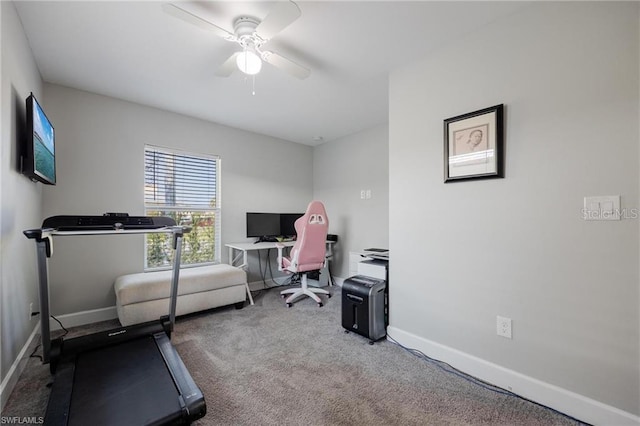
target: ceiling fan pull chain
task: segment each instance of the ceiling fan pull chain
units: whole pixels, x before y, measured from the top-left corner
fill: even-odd
[[[255,75],[253,75],[252,78],[252,95],[255,96]]]

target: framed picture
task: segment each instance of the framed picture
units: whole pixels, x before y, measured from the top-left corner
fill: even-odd
[[[444,120],[444,159],[445,183],[464,180],[476,179],[499,178],[504,177],[504,161],[503,104],[501,104]]]

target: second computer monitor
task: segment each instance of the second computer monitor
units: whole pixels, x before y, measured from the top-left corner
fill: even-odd
[[[282,236],[289,237],[295,236],[297,234],[294,225],[297,219],[304,215],[303,213],[290,213],[286,214],[280,214],[280,231]]]

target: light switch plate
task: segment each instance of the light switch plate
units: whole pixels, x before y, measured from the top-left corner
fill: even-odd
[[[594,196],[584,197],[583,217],[585,220],[602,221],[620,220],[620,198],[619,194],[614,196]]]

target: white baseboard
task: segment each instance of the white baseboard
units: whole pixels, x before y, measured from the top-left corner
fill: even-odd
[[[389,336],[403,346],[418,350],[431,358],[443,361],[468,374],[476,377],[528,399],[552,408],[582,421],[597,425],[640,425],[640,417],[576,393],[525,375],[466,353],[429,340],[389,325],[387,331]]]
[[[39,334],[40,327],[38,323],[32,332],[10,368],[0,386],[0,412],[4,410],[5,405],[9,398],[20,376],[26,367],[26,365],[29,357],[25,356],[33,341]]]
[[[63,324],[65,328],[73,327],[90,324],[98,322],[116,319],[118,318],[117,314],[117,310],[115,306],[103,308],[56,316],[57,319]],[[51,331],[57,330],[61,329],[60,325],[54,320],[50,318],[50,327]]]

